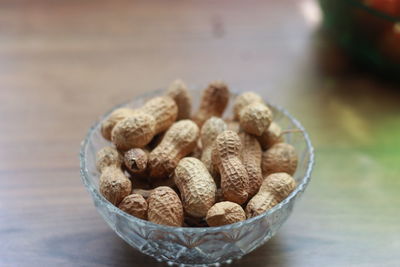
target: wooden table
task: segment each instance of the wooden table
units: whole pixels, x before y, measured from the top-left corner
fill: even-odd
[[[312,182],[290,218],[277,235],[270,242],[231,266],[400,266],[400,123],[399,86],[385,82],[362,71],[356,71],[345,56],[324,35],[317,31],[318,13],[314,2],[306,0],[256,1],[103,1],[10,1],[0,2],[0,266],[164,266],[133,249],[113,233],[97,213],[80,180],[78,156],[79,145],[89,127],[96,118],[113,106],[146,91],[164,87],[179,76],[193,87],[203,87],[210,81],[222,78],[236,91],[252,90],[260,92],[273,102],[286,107],[301,120],[309,131],[316,149],[316,164]]]

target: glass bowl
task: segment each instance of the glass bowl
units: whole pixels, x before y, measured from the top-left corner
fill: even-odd
[[[110,144],[102,136],[100,132],[100,123],[113,111],[109,112],[99,119],[90,129],[81,145],[80,154],[81,178],[87,190],[90,194],[97,210],[112,229],[123,239],[133,247],[145,254],[149,255],[160,261],[164,261],[170,264],[206,266],[211,265],[218,266],[222,263],[230,263],[233,259],[237,259],[259,247],[272,237],[286,220],[291,212],[296,201],[309,183],[314,161],[313,149],[308,135],[301,124],[285,110],[271,105],[276,122],[284,129],[299,129],[300,131],[290,133],[285,135],[285,141],[295,146],[299,157],[299,164],[294,177],[298,184],[295,190],[284,200],[266,213],[244,221],[229,225],[218,227],[197,228],[189,227],[169,227],[142,220],[132,216],[120,210],[105,199],[98,190],[99,176],[95,163],[96,153],[100,148]],[[135,98],[131,102],[114,108],[114,109],[122,106],[137,107],[143,104],[149,98],[163,94],[163,90],[157,90]],[[195,108],[197,108],[201,93],[200,89],[191,91]],[[234,96],[232,93],[227,113],[231,114],[232,104]]]
[[[345,50],[357,60],[363,64],[363,66],[377,71],[393,78],[397,78],[400,73],[400,0],[391,1],[385,0],[319,0],[320,5],[324,15],[324,27]]]

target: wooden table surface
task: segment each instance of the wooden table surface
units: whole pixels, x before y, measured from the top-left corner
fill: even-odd
[[[253,1],[88,1],[13,1],[0,1],[0,266],[164,266],[131,248],[111,230],[97,213],[80,180],[78,156],[79,145],[91,123],[113,106],[146,91],[164,87],[179,76],[192,87],[201,88],[214,79],[224,79],[234,91],[254,90],[261,93],[273,102],[283,106],[301,120],[310,133],[316,152],[316,164],[311,184],[289,219],[273,239],[231,266],[400,266],[400,86],[357,70],[318,28],[319,13],[314,2],[309,0]]]

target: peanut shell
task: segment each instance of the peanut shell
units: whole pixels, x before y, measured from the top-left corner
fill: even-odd
[[[241,139],[243,150],[242,157],[244,166],[247,172],[249,179],[249,189],[248,193],[249,197],[254,196],[258,191],[260,187],[263,180],[261,168],[261,160],[262,152],[261,147],[256,137],[243,132],[238,135],[242,138]]]
[[[192,152],[196,146],[196,143],[199,136],[199,128],[195,123],[189,120],[182,120],[173,124],[167,131],[161,142],[149,155],[150,177],[157,178],[168,177],[173,171],[181,159]]]
[[[240,95],[236,97],[234,102],[233,109],[234,120],[239,120],[239,115],[242,109],[248,105],[254,103],[260,103],[264,104],[264,101],[261,96],[253,92],[245,92]]]
[[[131,215],[139,218],[145,220],[147,219],[147,212],[148,206],[146,201],[142,195],[136,194],[131,194],[127,196],[126,196],[119,205],[118,207],[123,211]]]
[[[111,136],[112,141],[119,150],[127,150],[133,148],[141,148],[150,142],[154,135],[156,123],[153,117],[145,113],[139,112],[138,113],[119,122],[115,125],[112,131]]]
[[[242,109],[239,116],[240,118],[240,127],[246,132],[257,136],[261,136],[268,128],[271,123],[272,119],[272,113],[270,109],[265,105],[261,103],[254,103],[247,106]]]
[[[297,166],[298,160],[297,155],[295,149],[292,145],[285,143],[277,143],[267,150],[263,152],[262,157],[262,171],[264,176],[274,173],[281,172],[285,172],[291,175],[295,173]]]
[[[130,108],[118,108],[111,113],[106,120],[103,121],[101,125],[101,133],[104,138],[110,141],[111,141],[111,134],[112,130],[117,123],[122,120],[133,115],[136,111]]]
[[[186,84],[181,80],[175,80],[170,86],[168,89],[166,94],[170,97],[175,101],[178,108],[177,120],[188,119],[190,118],[191,114],[192,104],[192,100],[189,94]]]
[[[248,198],[249,182],[249,178],[246,170],[240,158],[239,158],[242,151],[242,145],[239,137],[235,132],[227,130],[218,135],[214,145],[212,155],[213,161],[216,165],[221,176],[221,187],[225,199],[242,205]]]
[[[175,183],[180,191],[182,201],[185,212],[191,216],[200,218],[206,216],[207,212],[215,202],[216,186],[214,181],[204,164],[198,159],[190,157],[181,159],[174,172]]]
[[[111,166],[104,169],[100,177],[99,186],[101,194],[109,201],[114,205],[118,205],[123,199],[131,193],[132,187],[131,181],[125,176],[121,169],[114,166]]]
[[[241,206],[233,202],[227,201],[223,201],[225,202],[220,202],[213,205],[207,213],[206,219],[208,226],[220,226],[234,223],[245,220],[246,218],[245,212]]]
[[[101,173],[103,169],[107,167],[112,166],[120,167],[122,163],[122,157],[118,151],[114,148],[109,146],[106,146],[99,150],[96,155],[96,164],[97,170]]]
[[[154,189],[153,189],[148,199],[148,220],[155,223],[164,225],[181,227],[183,225],[184,217],[183,209],[181,201],[175,191],[168,187],[159,187]]]
[[[124,163],[127,168],[133,173],[142,173],[146,171],[148,160],[148,152],[142,149],[138,148],[134,148],[129,150],[124,154]]]
[[[209,85],[203,92],[199,110],[193,117],[193,121],[196,122],[200,128],[206,120],[213,116],[217,117],[221,117],[228,103],[229,99],[229,90],[226,84],[220,81],[216,81],[209,84]]]
[[[263,150],[266,150],[273,146],[274,144],[278,143],[283,142],[282,131],[280,127],[277,123],[273,122],[272,121],[268,129],[262,133],[262,135],[258,137],[258,139]]]

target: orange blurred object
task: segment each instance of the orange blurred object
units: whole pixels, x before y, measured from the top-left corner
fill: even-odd
[[[383,54],[390,60],[397,63],[400,63],[400,23],[395,23],[392,28],[384,33],[381,44],[381,49]]]
[[[400,0],[365,0],[364,3],[367,6],[380,11],[389,15],[394,16],[400,16]]]

